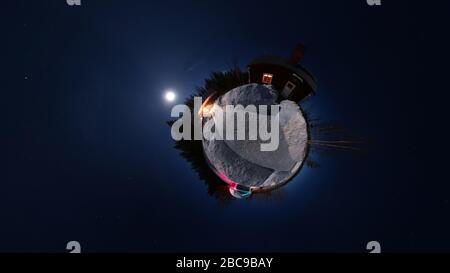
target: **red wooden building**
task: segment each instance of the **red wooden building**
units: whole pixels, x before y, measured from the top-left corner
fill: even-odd
[[[308,70],[298,63],[303,56],[304,52],[304,48],[303,45],[298,45],[294,51],[290,59],[286,59],[281,57],[270,55],[266,55],[255,59],[248,65],[249,73],[249,82],[252,83],[266,84],[271,85],[280,93],[280,100],[287,99],[294,101],[298,103],[310,96],[314,94],[317,87],[316,79]]]

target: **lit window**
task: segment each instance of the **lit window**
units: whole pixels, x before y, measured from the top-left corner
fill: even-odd
[[[267,84],[271,84],[273,78],[273,74],[264,73],[262,79],[262,83]]]

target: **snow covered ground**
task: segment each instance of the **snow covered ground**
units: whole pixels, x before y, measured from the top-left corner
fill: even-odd
[[[214,171],[226,182],[232,181],[245,186],[257,188],[269,188],[277,186],[285,182],[295,175],[305,159],[308,138],[307,125],[304,117],[297,104],[291,101],[286,100],[280,102],[279,129],[279,144],[278,149],[271,151],[261,151],[261,144],[268,141],[254,140],[248,140],[248,134],[249,128],[247,119],[245,128],[247,139],[243,140],[203,140],[203,146],[205,154]],[[217,122],[214,110],[220,108],[226,113],[225,105],[240,105],[245,107],[249,105],[269,105],[277,105],[277,92],[270,86],[255,84],[248,84],[231,90],[216,100],[211,115],[204,118],[204,123],[211,119]]]

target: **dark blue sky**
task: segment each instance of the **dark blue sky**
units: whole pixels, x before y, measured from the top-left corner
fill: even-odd
[[[5,65],[2,103],[5,119],[2,189],[0,193],[0,251],[65,251],[65,244],[72,240],[80,241],[85,251],[364,251],[367,241],[378,240],[385,251],[450,251],[448,186],[433,187],[433,179],[426,170],[428,156],[425,140],[429,129],[423,111],[425,85],[417,77],[426,60],[420,53],[428,32],[422,21],[442,15],[424,14],[421,6],[408,1],[383,1],[382,7],[369,7],[364,0],[342,1],[204,1],[106,1],[82,0],[82,7],[68,7],[64,0],[21,1],[2,3],[2,45]],[[196,89],[211,72],[225,70],[237,58],[243,68],[253,58],[263,53],[287,55],[300,40],[308,46],[303,64],[318,78],[318,92],[308,103],[313,114],[327,121],[337,121],[371,140],[364,155],[340,154],[333,156],[314,155],[322,167],[318,169],[304,168],[298,176],[271,199],[258,198],[234,201],[226,205],[209,195],[205,185],[173,146],[167,121],[172,107],[162,99],[166,88],[176,89],[180,103]]]

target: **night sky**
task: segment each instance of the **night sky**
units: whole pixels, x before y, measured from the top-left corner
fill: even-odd
[[[428,101],[430,92],[417,76],[428,61],[420,52],[428,36],[423,21],[444,15],[424,14],[422,6],[408,1],[383,1],[380,7],[368,6],[365,0],[339,1],[194,1],[82,0],[82,6],[68,6],[65,0],[19,1],[2,2],[1,28],[2,32],[2,151],[0,203],[0,252],[64,252],[68,241],[80,241],[83,252],[161,252],[189,251],[324,252],[366,252],[367,241],[380,241],[383,251],[450,251],[450,201],[448,185],[439,186],[433,182],[443,180],[428,173],[430,128],[423,107]],[[253,57],[266,53],[288,56],[298,41],[308,46],[303,63],[318,79],[318,94],[305,103],[314,115],[325,121],[336,121],[367,139],[364,153],[314,154],[314,158],[320,165],[319,169],[304,168],[294,180],[268,198],[252,198],[224,203],[208,193],[206,185],[174,146],[167,121],[173,104],[164,100],[164,90],[174,89],[180,104],[214,71],[227,70],[235,59],[244,70]]]

